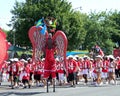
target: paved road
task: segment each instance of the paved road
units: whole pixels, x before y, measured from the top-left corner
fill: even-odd
[[[1,87],[0,85],[0,96],[120,96],[120,82],[119,80],[117,85],[105,85],[105,84],[101,86],[97,87],[94,86],[90,84],[86,85],[83,85],[82,83],[76,86],[76,88],[71,87],[67,86],[59,87],[61,86],[56,86],[57,88],[56,87],[56,92],[51,92],[53,91],[52,89],[54,88],[50,87],[49,89],[49,93],[46,93],[46,89],[42,87],[36,87],[29,89],[21,89],[23,88],[15,89],[10,89],[12,88],[8,87],[8,83],[3,83]]]

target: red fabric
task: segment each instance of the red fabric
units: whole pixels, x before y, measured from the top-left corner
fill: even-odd
[[[16,63],[12,64],[12,69],[10,69],[13,73],[15,75],[19,74],[18,73],[19,67],[19,63]]]
[[[103,60],[103,65],[102,72],[108,72],[108,69],[109,61],[105,60],[104,62]]]
[[[81,61],[82,62],[78,61],[78,65],[81,70],[83,69],[83,62]]]
[[[53,49],[46,49],[46,53],[45,62],[44,69],[47,70],[56,70],[55,62],[54,53],[55,50]]]
[[[119,56],[120,58],[120,49],[114,49],[113,52],[114,57],[115,57]]]
[[[83,62],[82,68],[85,69],[89,69],[90,67],[90,61],[86,60],[84,61]]]
[[[45,52],[46,52],[45,62],[44,69],[44,78],[48,78],[50,75],[51,73],[52,77],[53,78],[57,77],[55,76],[56,70],[56,66],[55,62],[54,53],[55,49],[47,49],[47,47]],[[55,72],[55,73],[54,74],[54,72]],[[49,75],[49,76],[48,77],[48,75]]]
[[[71,73],[76,72],[77,64],[75,60],[71,59],[72,60],[68,60],[68,73]]]
[[[3,62],[5,61],[3,60],[6,60],[8,56],[6,55],[8,55],[7,52],[8,48],[8,44],[6,40],[6,35],[2,30],[0,27],[0,70],[1,70]]]
[[[118,69],[120,69],[120,61],[119,59],[118,65]]]
[[[34,72],[33,63],[28,63],[27,65],[29,68],[31,73],[32,72],[33,73]]]
[[[24,66],[23,73],[23,78],[21,79],[28,80],[29,80],[30,73],[30,69],[27,65],[25,68]]]
[[[58,62],[57,67],[57,72],[60,73],[64,73],[64,68],[62,67],[64,67],[62,63]]]
[[[28,67],[27,67],[23,69],[23,74],[24,74],[22,78],[24,80],[29,80],[30,76],[30,73],[28,72],[30,72]]]
[[[54,71],[45,71],[44,74],[44,78],[49,78],[50,74],[53,79],[56,78],[56,72]]]
[[[37,66],[37,74],[43,74],[43,65],[40,61]]]

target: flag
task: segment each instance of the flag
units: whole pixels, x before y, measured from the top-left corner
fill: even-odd
[[[39,20],[38,20],[36,24],[36,27],[43,26],[44,24],[44,18],[43,18]]]
[[[43,29],[40,30],[40,34],[45,35],[47,28],[45,23],[44,22],[44,18],[41,19],[37,21],[39,22],[36,23],[36,27],[41,27]]]
[[[47,28],[45,24],[44,24],[41,30],[40,31],[41,34],[44,35],[45,35]]]

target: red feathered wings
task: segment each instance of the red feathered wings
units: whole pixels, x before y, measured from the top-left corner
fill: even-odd
[[[35,61],[39,60],[44,53],[45,46],[47,35],[48,37],[48,35],[47,31],[45,35],[40,34],[41,27],[40,29],[40,27],[36,28],[36,26],[32,26],[34,27],[31,27],[28,34],[29,34],[29,37],[31,41],[33,49],[33,61]],[[62,64],[63,62],[65,66],[66,69],[67,67],[66,62],[66,58],[67,44],[68,42],[67,41],[66,34],[65,36],[64,32],[60,31],[57,31],[53,36],[53,42],[55,42],[56,50],[56,54]]]
[[[37,61],[41,59],[41,56],[43,56],[44,52],[45,45],[47,33],[44,35],[40,34],[41,27],[38,27],[34,26],[32,27],[31,27],[28,34],[32,44],[33,50],[33,61]]]
[[[66,57],[67,45],[68,43],[66,35],[65,36],[64,32],[60,31],[58,31],[54,34],[53,39],[54,40],[56,47],[56,52],[57,50],[56,54],[60,61],[60,62],[64,64],[66,70],[67,68],[66,61]]]

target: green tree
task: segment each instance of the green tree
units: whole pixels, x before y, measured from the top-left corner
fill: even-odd
[[[84,43],[86,48],[89,49],[91,49],[93,45],[94,46],[96,44],[100,46],[104,51],[105,49],[106,54],[111,53],[112,53],[112,50],[114,44],[113,43],[111,39],[111,34],[109,33],[115,29],[111,26],[111,20],[109,20],[108,16],[110,15],[105,12],[100,12],[98,13],[92,13],[89,15],[89,19],[87,21],[86,27],[85,27],[87,30],[87,34],[85,39],[85,43]],[[107,50],[107,49],[111,49],[111,50]]]
[[[112,41],[119,44],[120,46],[120,11],[115,10],[114,12],[109,12],[111,13],[109,17],[108,17],[110,21],[111,19],[111,23],[113,29],[114,27],[114,30],[111,30],[111,37]]]
[[[86,34],[86,30],[84,29],[84,25],[86,21],[87,15],[85,14],[80,13],[79,11],[74,11],[76,12],[72,12],[74,13],[70,15],[72,16],[69,17],[69,28],[70,26],[69,30],[68,34],[67,34],[69,42],[69,46],[68,44],[69,48],[68,46],[69,50],[78,49],[79,49],[80,45],[82,45],[84,42]]]
[[[16,2],[14,8],[14,9],[10,12],[14,15],[11,21],[13,21],[12,25],[13,25],[15,32],[16,42],[17,44],[22,46],[26,46],[30,45],[30,42],[28,36],[28,31],[30,28],[30,27],[34,25],[36,21],[43,17],[50,16],[54,16],[59,20],[57,21],[61,23],[58,25],[58,29],[65,30],[63,26],[65,26],[66,23],[62,23],[65,22],[67,17],[66,14],[68,15],[70,12],[71,7],[72,7],[70,3],[69,3],[65,0],[27,0],[25,1],[27,2],[23,3]],[[62,20],[61,18],[62,16]],[[65,9],[67,10],[64,10]]]
[[[24,3],[16,2],[14,7],[12,11],[10,12],[13,14],[13,18],[11,19],[13,28],[15,32],[16,42],[16,44],[23,46],[31,46],[30,39],[29,41],[28,35],[28,31],[30,28],[30,27],[34,25],[36,21],[43,17],[51,16],[56,17],[58,22],[57,29],[57,30],[61,30],[65,32],[65,33],[68,38],[68,50],[72,50],[77,48],[84,42],[84,38],[86,34],[86,31],[84,29],[84,23],[87,16],[86,14],[83,14],[79,12],[73,10],[72,7],[71,3],[70,3],[66,0],[26,0],[26,2]]]

